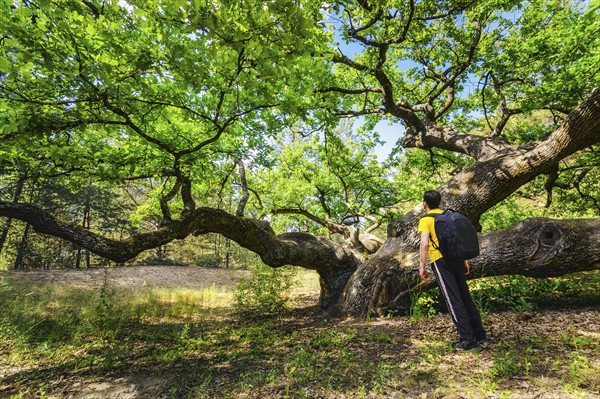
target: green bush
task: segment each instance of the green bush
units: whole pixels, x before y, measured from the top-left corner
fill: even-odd
[[[502,310],[521,312],[532,310],[546,306],[594,305],[600,303],[600,269],[552,278],[543,278],[539,279],[517,275],[500,276],[470,281],[469,284],[474,301],[485,311]]]
[[[421,318],[435,315],[439,309],[440,299],[439,289],[432,289],[432,290],[416,292],[411,295],[411,303],[409,312],[411,320],[414,322],[418,322]]]
[[[273,269],[263,266],[252,269],[253,274],[252,278],[239,284],[236,288],[234,295],[234,302],[236,310],[240,313],[246,313],[250,312],[264,314],[274,313],[284,308],[288,300],[289,292],[295,283],[296,273],[295,269],[291,268]]]

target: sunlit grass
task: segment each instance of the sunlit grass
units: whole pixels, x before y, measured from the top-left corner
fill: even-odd
[[[165,318],[168,320],[195,320],[210,315],[214,315],[220,312],[229,313],[233,307],[233,292],[231,288],[221,287],[213,285],[211,287],[198,289],[178,288],[147,288],[133,294],[127,301],[129,305],[150,320],[158,320]]]
[[[313,296],[319,293],[320,289],[319,276],[317,272],[313,270],[298,268],[296,278],[297,284],[295,284],[291,291],[291,295],[292,297],[300,295]]]

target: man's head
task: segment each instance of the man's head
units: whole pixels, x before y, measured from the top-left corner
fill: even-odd
[[[424,199],[424,201],[427,205],[429,209],[434,209],[439,207],[441,200],[441,194],[437,191],[433,190],[429,190],[424,193],[423,201]]]

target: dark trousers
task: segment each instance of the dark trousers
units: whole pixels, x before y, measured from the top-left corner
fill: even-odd
[[[464,263],[463,261],[446,260],[442,258],[432,264],[432,269],[435,275],[439,285],[441,294],[445,301],[449,312],[456,327],[461,340],[466,341],[481,341],[486,339],[486,333],[482,325],[480,314],[471,297],[466,281]]]

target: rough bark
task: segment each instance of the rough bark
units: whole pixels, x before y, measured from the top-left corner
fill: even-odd
[[[121,241],[111,240],[56,220],[51,215],[32,205],[0,201],[0,216],[13,217],[30,223],[36,231],[68,240],[101,256],[119,262],[131,259],[144,250],[157,247],[177,239],[182,239],[193,233],[218,233],[259,254],[264,263],[274,268],[289,264],[316,270],[320,274],[322,287],[321,306],[326,309],[336,303],[344,291],[338,307],[343,313],[358,314],[394,306],[397,295],[415,284],[414,265],[418,239],[416,225],[421,212],[418,208],[390,224],[386,243],[366,262],[348,248],[328,240],[301,233],[288,233],[277,236],[266,222],[231,215],[217,209],[192,207],[180,220],[169,220],[157,231],[140,235]],[[446,200],[443,206],[462,212],[476,223],[482,214],[536,176],[554,167],[559,160],[587,146],[600,142],[600,88],[598,88],[575,109],[555,132],[534,147],[527,149],[511,146],[496,137],[489,138],[465,135],[431,124],[425,124],[419,136],[407,137],[416,144],[458,150],[478,158],[474,165],[461,171],[439,189]]]
[[[66,239],[109,259],[119,262],[135,257],[139,252],[191,234],[220,233],[259,254],[264,262],[273,267],[290,264],[316,270],[321,277],[321,293],[320,304],[323,309],[328,309],[339,303],[336,309],[351,315],[378,314],[405,309],[409,289],[418,285],[418,252],[406,237],[392,236],[378,252],[364,265],[370,265],[356,270],[361,261],[349,250],[328,240],[301,233],[288,233],[276,236],[267,224],[256,220],[237,217],[216,209],[200,208],[182,222],[164,227],[157,231],[119,241],[103,238],[81,228],[58,222],[45,212],[31,205],[0,202],[0,216],[11,216],[28,222],[36,231]],[[535,277],[556,276],[600,267],[600,219],[573,220],[529,219],[504,230],[480,235],[482,254],[472,262],[472,278],[509,274],[519,274]],[[434,286],[434,281],[418,286],[424,289]],[[413,231],[414,243],[418,234]]]
[[[600,268],[600,219],[560,220],[535,218],[520,222],[506,229],[480,235],[481,254],[471,261],[471,273],[467,278],[472,279],[503,275],[522,275],[532,277],[550,277]],[[344,313],[359,316],[366,314],[379,315],[389,312],[403,312],[407,310],[411,288],[428,289],[436,286],[434,279],[421,284],[418,278],[418,252],[400,243],[400,238],[392,237],[370,262],[372,267],[359,269],[340,299],[340,307]],[[366,287],[373,291],[371,295],[356,295]]]

